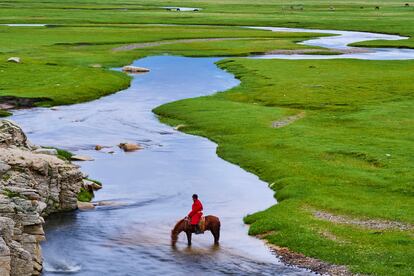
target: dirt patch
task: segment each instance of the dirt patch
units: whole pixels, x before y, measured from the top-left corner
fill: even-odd
[[[360,48],[362,49],[356,48],[350,48],[346,49],[304,49],[284,50],[274,50],[267,52],[266,51],[266,55],[284,55],[305,54],[324,53],[329,54],[348,54],[361,53],[365,53],[372,52],[368,49],[366,49]]]
[[[363,220],[336,215],[327,212],[319,211],[314,212],[314,216],[320,219],[328,221],[335,223],[353,225],[369,229],[376,230],[414,230],[414,226],[412,225],[396,221],[380,220],[375,220],[371,219],[367,220]]]
[[[269,55],[277,54],[284,55],[303,54],[317,53],[326,52],[328,53],[332,51],[328,50],[322,49],[302,49],[286,50],[280,49],[282,50],[273,50],[265,53]]]
[[[276,231],[270,231],[260,234],[256,235],[256,237],[260,239],[264,239],[266,236],[276,234]]]
[[[282,120],[274,121],[272,123],[272,128],[281,128],[286,126],[304,117],[305,116],[305,112],[301,112],[295,115],[284,118]]]
[[[271,250],[280,258],[283,263],[301,268],[308,269],[319,274],[325,275],[344,276],[348,276],[355,275],[350,272],[346,266],[340,265],[336,265],[332,264],[310,257],[308,257],[302,254],[293,252],[287,248],[267,243]]]
[[[338,237],[331,233],[331,232],[325,231],[320,232],[320,234],[325,238],[333,241],[337,241],[337,242],[339,241]]]
[[[319,274],[324,275],[344,276],[348,276],[355,275],[350,272],[346,266],[340,265],[331,264],[312,257],[308,257],[300,253],[296,253],[292,251],[285,247],[281,247],[270,243],[265,240],[267,245],[278,257],[283,263],[300,268],[307,269]],[[275,234],[277,231],[269,231],[264,233],[256,235],[257,238],[264,239],[269,235]],[[329,233],[329,238],[336,240],[336,237]]]
[[[0,96],[0,109],[4,110],[17,109],[28,108],[35,107],[36,103],[43,102],[51,101],[51,99],[43,97],[44,98],[27,98],[11,96]]]
[[[118,47],[113,49],[113,51],[126,51],[145,48],[158,46],[163,45],[175,44],[180,43],[204,42],[215,41],[222,41],[237,40],[252,39],[250,38],[200,38],[198,39],[187,39],[169,40],[153,42],[139,43],[130,44]]]
[[[362,152],[350,151],[351,152],[343,151],[328,151],[330,152],[325,152],[322,154],[322,158],[329,162],[339,162],[344,163],[355,164],[355,162],[358,162],[360,166],[361,165],[367,166],[371,168],[380,168],[385,166],[385,164],[378,159],[375,158],[367,154]]]

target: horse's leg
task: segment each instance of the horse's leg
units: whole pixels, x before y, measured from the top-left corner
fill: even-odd
[[[217,246],[219,244],[220,232],[220,228],[216,227],[215,227],[212,232],[212,233],[214,237],[214,242]]]
[[[190,231],[186,231],[187,238],[188,242],[188,246],[191,246],[192,233]]]

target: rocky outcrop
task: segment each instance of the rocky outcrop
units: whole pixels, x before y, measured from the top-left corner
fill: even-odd
[[[78,167],[66,161],[60,159],[49,152],[44,152],[29,142],[26,136],[18,126],[8,120],[0,120],[0,275],[13,276],[40,275],[42,268],[42,260],[40,242],[45,239],[43,229],[44,217],[55,212],[77,209],[77,195],[83,182],[82,181],[83,176]]]

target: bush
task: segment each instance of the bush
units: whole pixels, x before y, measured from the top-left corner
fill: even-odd
[[[89,191],[83,188],[81,188],[79,193],[77,197],[78,201],[85,202],[90,202],[93,198],[94,196],[93,191]]]

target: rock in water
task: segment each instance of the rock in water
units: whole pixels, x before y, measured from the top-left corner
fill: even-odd
[[[78,201],[77,204],[78,204],[78,208],[81,210],[90,210],[95,208],[94,204],[90,202],[84,202]]]
[[[22,60],[18,57],[11,57],[10,58],[9,57],[7,61],[9,62],[18,63],[22,62],[20,61]]]
[[[150,70],[146,68],[133,66],[125,66],[121,69],[125,72],[132,73],[142,73],[149,72]]]
[[[31,275],[40,275],[42,268],[42,260],[40,242],[45,239],[43,229],[44,217],[54,212],[73,210],[77,208],[77,196],[83,183],[83,176],[78,167],[53,155],[35,153],[37,147],[30,144],[22,130],[12,122],[1,119],[0,124],[0,275],[22,276]]]
[[[142,147],[137,144],[131,143],[122,143],[118,145],[120,146],[119,147],[125,151],[126,152],[136,151],[137,150],[142,149]]]
[[[89,156],[79,155],[73,155],[71,158],[71,160],[76,161],[91,161],[95,160],[93,158]]]

